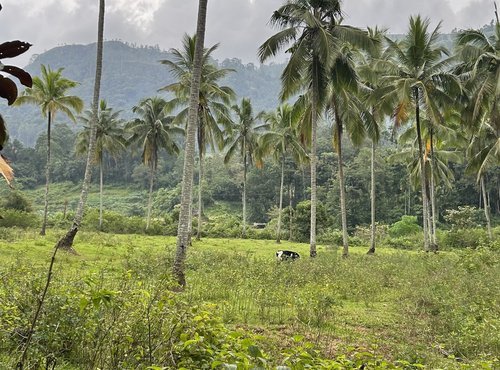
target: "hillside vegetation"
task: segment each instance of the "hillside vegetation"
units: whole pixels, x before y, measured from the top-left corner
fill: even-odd
[[[101,97],[106,100],[114,109],[123,111],[123,117],[131,118],[131,108],[142,99],[159,94],[158,89],[173,82],[173,78],[168,68],[158,61],[170,58],[170,54],[156,47],[131,45],[118,41],[107,41],[105,45]],[[241,60],[234,58],[218,62],[213,61],[222,67],[235,70],[222,82],[232,87],[238,95],[251,98],[257,110],[272,110],[278,103],[278,95],[280,87],[280,74],[284,66],[279,64],[256,66],[252,64],[244,64]],[[53,69],[64,68],[64,76],[78,82],[79,86],[72,90],[72,93],[82,98],[88,107],[91,101],[95,68],[95,44],[87,45],[68,45],[56,47],[36,56],[25,69],[33,76],[39,76],[41,64],[49,66]],[[2,113],[9,126],[9,132],[12,139],[17,139],[26,145],[33,146],[40,133],[44,131],[45,122],[36,106],[24,106],[14,109],[4,109],[4,102],[0,102]],[[56,122],[68,122],[63,115],[56,117]]]

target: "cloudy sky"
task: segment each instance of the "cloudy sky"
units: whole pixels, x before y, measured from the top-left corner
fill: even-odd
[[[34,44],[27,55],[16,59],[16,64],[22,65],[27,63],[31,54],[41,53],[57,45],[94,42],[96,38],[97,0],[0,0],[4,8],[0,13],[1,41],[19,39]],[[118,39],[144,45],[157,45],[166,50],[172,47],[179,47],[183,32],[194,33],[196,20],[197,0],[107,0],[105,38],[109,40]],[[431,18],[433,25],[442,20],[442,31],[449,31],[455,28],[479,27],[490,22],[494,16],[492,0],[344,0],[345,23],[362,27],[378,25],[388,28],[394,33],[404,33],[407,26],[408,17],[417,13]],[[246,62],[256,62],[256,51],[259,45],[274,32],[267,24],[272,11],[276,9],[282,4],[284,0],[209,0],[207,31],[207,44],[222,43],[215,57],[222,59],[228,57],[237,57]]]

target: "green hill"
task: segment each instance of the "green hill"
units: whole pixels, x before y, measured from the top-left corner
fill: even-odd
[[[105,42],[103,75],[101,97],[107,100],[110,106],[117,110],[122,110],[123,117],[127,118],[131,117],[131,108],[138,103],[140,99],[158,94],[158,89],[172,82],[172,77],[166,66],[158,62],[169,57],[169,53],[153,46],[136,46],[117,41]],[[223,67],[235,69],[235,73],[229,75],[223,83],[232,87],[239,98],[248,97],[252,99],[256,111],[274,109],[278,102],[278,94],[280,87],[280,75],[284,65],[268,65],[256,66],[252,64],[244,64],[238,59],[232,58],[217,63]],[[88,107],[92,97],[95,68],[95,44],[87,45],[70,45],[57,47],[35,57],[26,68],[33,76],[40,75],[40,64],[49,65],[52,69],[64,68],[64,76],[79,82],[79,86],[70,92],[81,97]],[[45,128],[45,120],[41,117],[37,107],[27,106],[8,108],[2,101],[0,109],[7,122],[11,137],[19,140],[26,145],[33,146],[38,136]],[[68,120],[61,115],[56,117],[56,121],[63,122]]]

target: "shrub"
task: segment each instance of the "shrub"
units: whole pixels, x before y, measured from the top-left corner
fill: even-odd
[[[0,220],[0,227],[16,227],[23,228],[38,227],[40,221],[38,216],[36,214],[12,209],[0,209],[0,214],[2,217]]]
[[[388,247],[396,249],[409,250],[419,250],[423,248],[423,235],[419,233],[417,234],[412,234],[407,236],[395,237],[394,238],[390,237],[385,239],[382,244]]]
[[[445,211],[444,219],[451,225],[452,229],[467,229],[476,227],[481,224],[482,216],[482,212],[475,207],[469,206],[460,206],[456,209],[449,209]]]
[[[0,206],[2,208],[15,210],[25,212],[32,212],[32,207],[31,203],[21,192],[17,191],[10,191],[4,198]]]
[[[318,240],[319,243],[329,244],[336,245],[342,245],[343,241],[342,231],[337,229],[329,228],[326,229],[322,231],[319,231]]]
[[[488,238],[487,231],[482,228],[470,228],[466,229],[454,229],[447,231],[443,232],[440,238],[440,246],[445,249],[458,248],[470,248],[475,249],[481,246],[487,246],[490,242]]]
[[[422,228],[417,224],[417,216],[411,216],[405,215],[401,217],[401,220],[393,224],[389,228],[389,235],[392,237],[400,237],[412,235],[421,232]]]

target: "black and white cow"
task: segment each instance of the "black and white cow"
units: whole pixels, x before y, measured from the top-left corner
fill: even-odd
[[[300,256],[297,252],[286,250],[278,250],[276,253],[276,257],[278,261],[293,260],[300,258]]]

